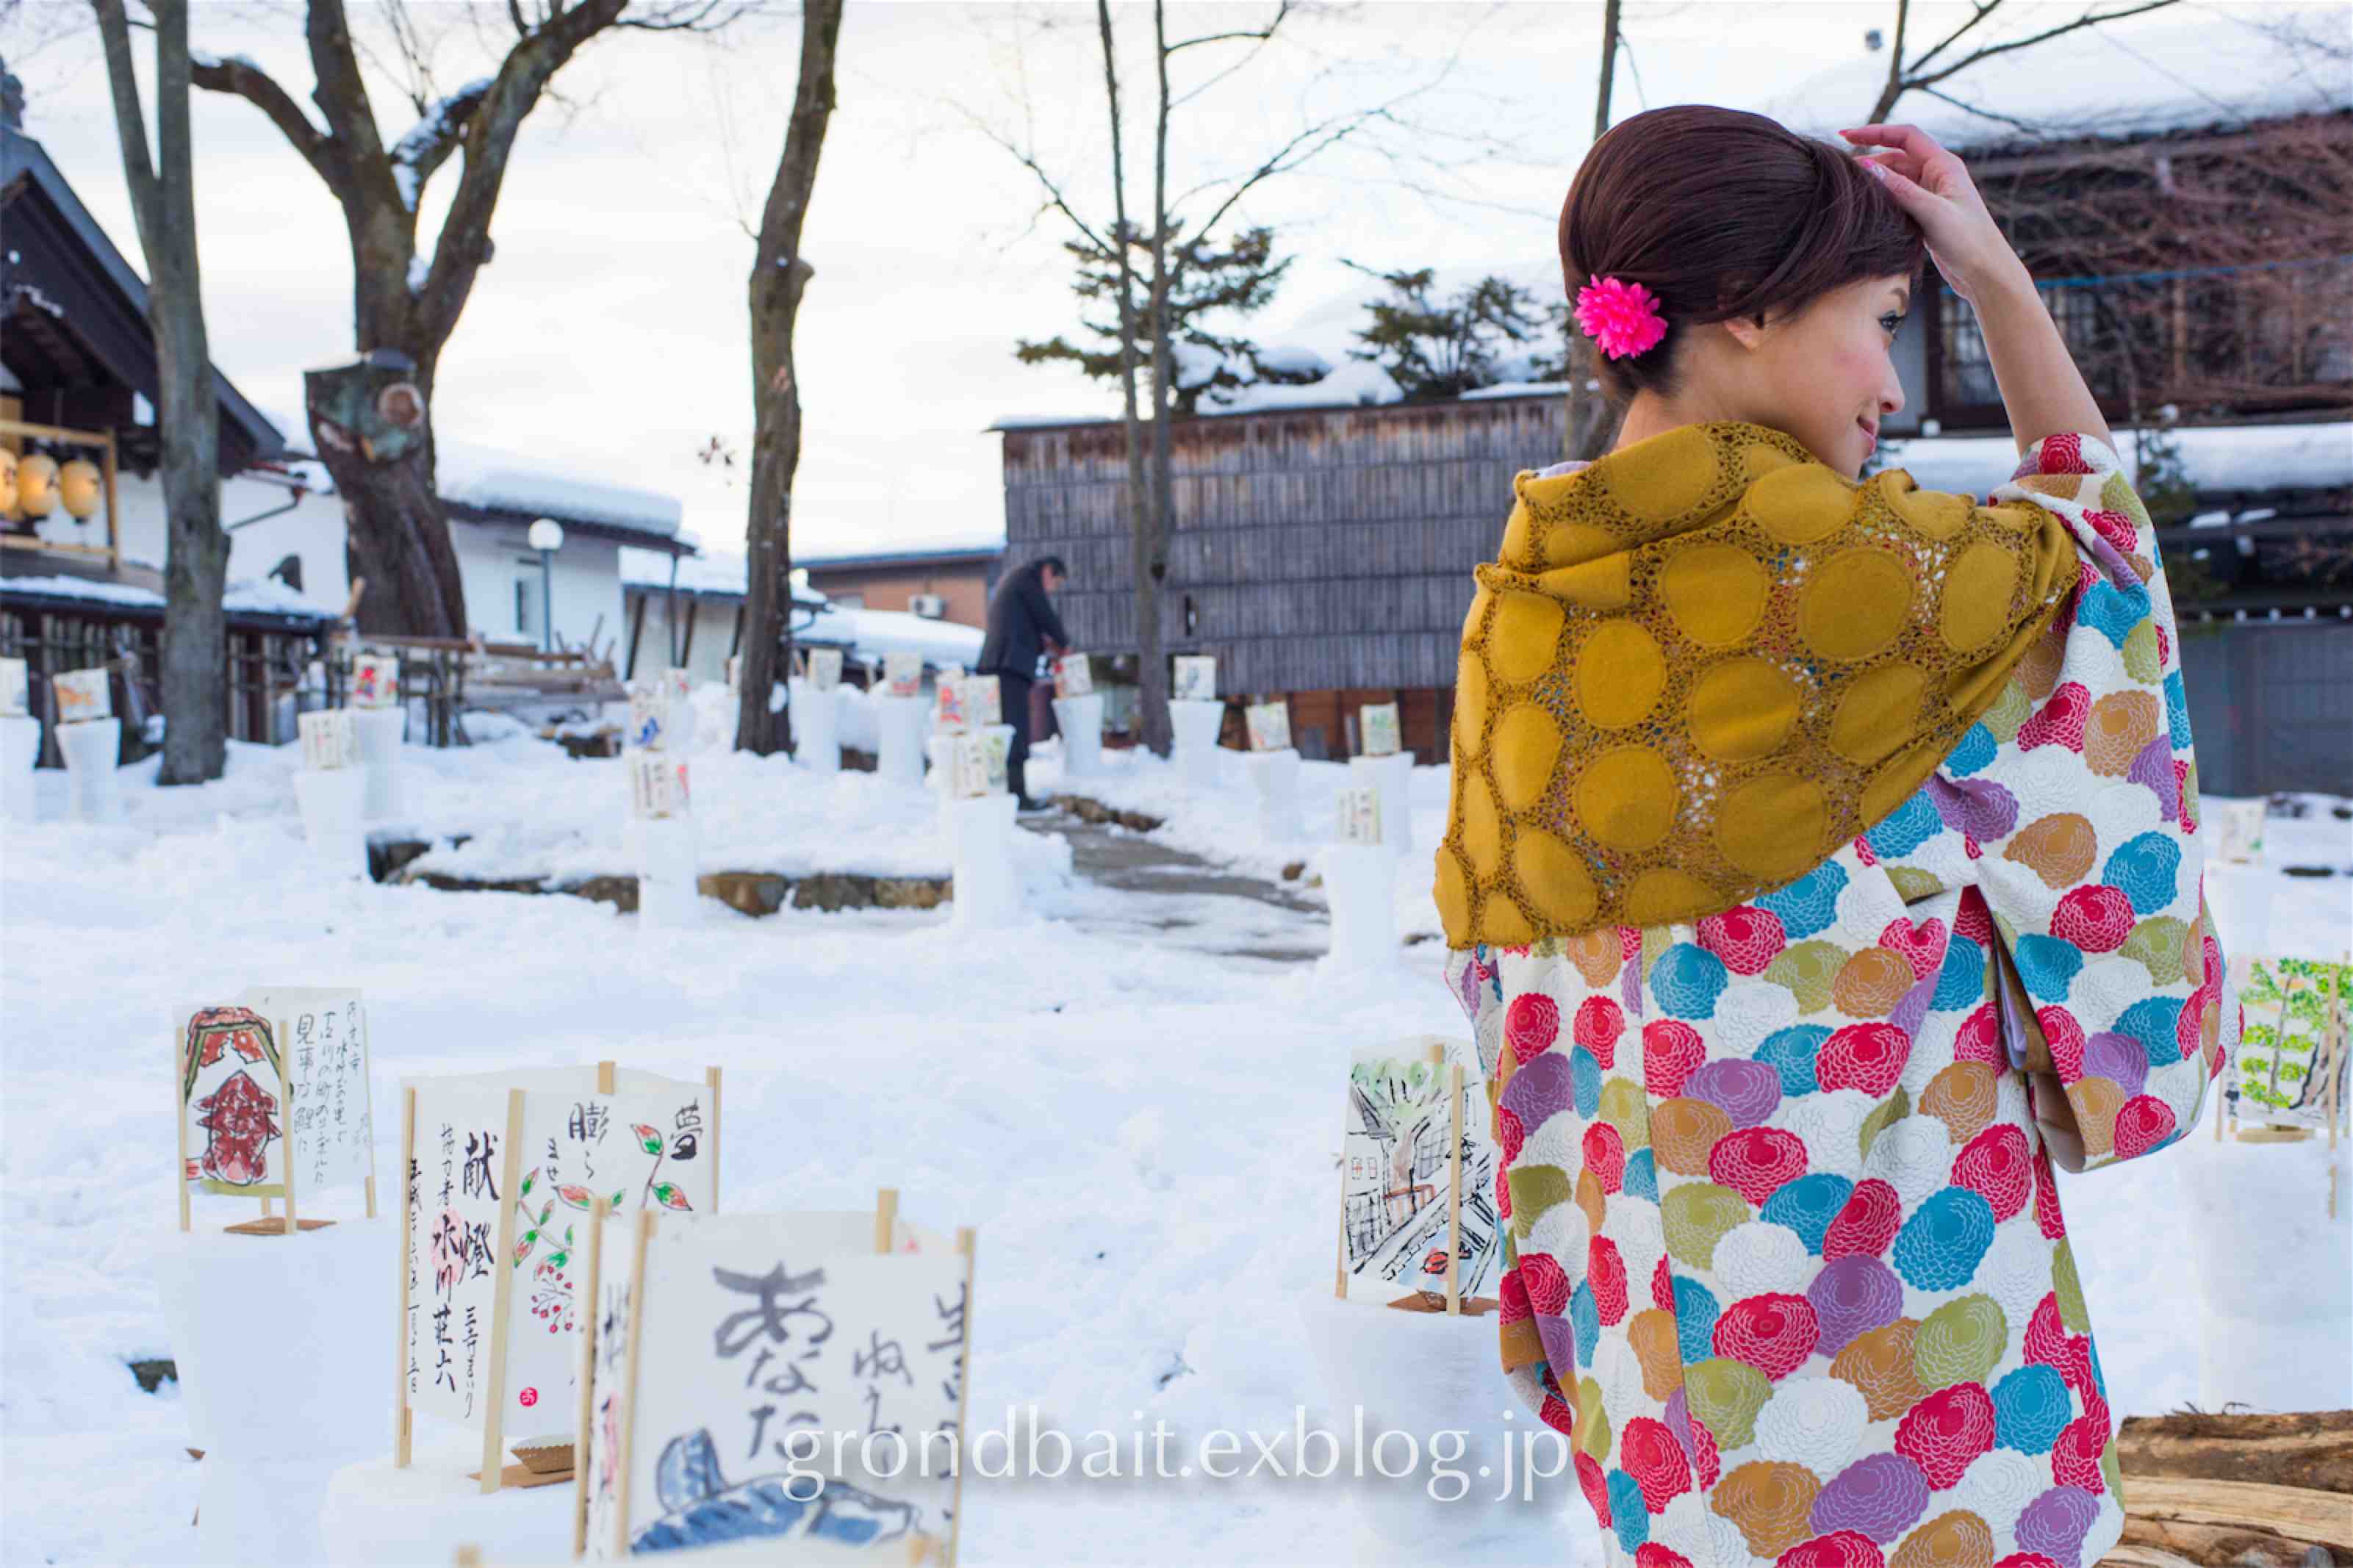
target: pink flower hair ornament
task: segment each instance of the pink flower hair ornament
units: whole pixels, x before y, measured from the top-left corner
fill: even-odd
[[[1578,292],[1575,313],[1578,325],[1611,359],[1639,355],[1654,346],[1665,334],[1666,323],[1659,310],[1659,300],[1645,287],[1604,276],[1590,279]]]

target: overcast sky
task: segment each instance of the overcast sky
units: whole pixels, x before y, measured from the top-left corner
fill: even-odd
[[[1092,6],[850,2],[839,47],[839,96],[804,242],[816,273],[800,319],[797,357],[807,422],[794,514],[799,552],[891,548],[1002,531],[998,439],[983,429],[1000,416],[1112,413],[1114,401],[1071,370],[1018,365],[1014,341],[1073,330],[1064,219],[1039,212],[1039,184],[979,127],[1031,147],[1091,222],[1109,219],[1103,79]],[[743,26],[718,43],[610,35],[576,57],[520,135],[491,232],[497,245],[441,363],[435,421],[446,437],[534,454],[596,478],[678,494],[691,527],[714,551],[741,548],[744,491],[693,456],[714,434],[745,453],[750,426],[744,282],[759,210],[780,149],[797,68],[798,23],[790,17]],[[1309,122],[1391,100],[1399,119],[1262,186],[1238,211],[1300,258],[1252,332],[1270,343],[1364,283],[1343,266],[1551,268],[1556,212],[1592,128],[1600,5],[1376,4],[1286,21],[1283,37],[1176,114],[1171,182],[1179,190],[1250,168]],[[261,114],[241,100],[195,95],[197,204],[209,329],[216,363],[272,416],[299,408],[301,370],[351,353],[349,265],[339,213],[321,184]],[[1863,52],[1866,29],[1893,26],[1893,1],[1628,0],[1615,116],[1680,100],[1757,106]],[[29,0],[0,44],[26,87],[26,130],[42,142],[120,247],[140,266],[101,59],[78,0]],[[300,5],[212,1],[195,5],[195,47],[251,56],[308,104]],[[414,8],[438,30],[434,79],[444,92],[488,71],[506,37],[505,8],[421,0]],[[1147,201],[1150,9],[1121,6],[1133,203]],[[1189,35],[1260,25],[1270,1],[1172,9],[1172,31]],[[2024,34],[2080,13],[2081,6],[2011,0],[1992,37]],[[1245,45],[1217,45],[1179,55],[1178,93],[1242,58]],[[414,120],[394,78],[373,81],[378,118],[394,136]],[[427,192],[428,234],[458,182],[454,158]],[[1964,5],[1915,5],[1915,29],[1967,16]]]

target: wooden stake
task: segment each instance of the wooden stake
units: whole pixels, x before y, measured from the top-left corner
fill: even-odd
[[[616,1063],[610,1060],[603,1060],[596,1063],[597,1078],[596,1092],[601,1095],[611,1096],[616,1092],[615,1083]]]
[[[483,1558],[480,1546],[469,1543],[456,1547],[453,1561],[454,1568],[482,1568]]]
[[[289,1066],[289,1037],[282,1019],[273,1019],[271,1023],[274,1042],[279,1049],[281,1115],[287,1123],[281,1131],[282,1184],[287,1211],[283,1219],[283,1234],[291,1237],[299,1233],[296,1211],[295,1142],[293,1137],[290,1069]]]
[[[377,1217],[376,1196],[376,1185],[375,1173],[371,1170],[364,1180],[365,1209],[365,1216],[372,1220]]]
[[[610,1205],[600,1196],[591,1201],[591,1228],[585,1275],[586,1311],[582,1319],[582,1350],[575,1447],[575,1489],[573,1552],[575,1559],[584,1556],[586,1549],[590,1479],[593,1464],[591,1440],[594,1430],[594,1372],[599,1349],[602,1254],[602,1239]]]
[[[635,1420],[635,1403],[644,1332],[644,1282],[647,1251],[656,1231],[658,1210],[638,1210],[630,1261],[629,1310],[631,1326],[621,1393],[623,1400],[617,1458],[616,1538],[614,1547],[616,1556],[628,1556],[628,1534]]]
[[[1449,1099],[1449,1243],[1446,1271],[1446,1311],[1451,1315],[1461,1315],[1461,1303],[1458,1273],[1461,1234],[1461,1116],[1463,1088],[1463,1069],[1458,1062],[1448,1068]]]
[[[186,1117],[186,1105],[182,1085],[182,1075],[185,1068],[184,1050],[179,1033],[175,1030],[171,1049],[174,1117],[177,1127],[178,1163],[175,1168],[178,1187],[179,1229],[184,1234],[190,1232],[192,1224],[191,1201],[186,1169],[188,1159]]]
[[[720,1184],[722,1069],[717,1066],[708,1066],[704,1078],[710,1095],[711,1108],[707,1129],[707,1146],[710,1163],[712,1212],[716,1213],[720,1211]]]
[[[514,1246],[515,1186],[520,1179],[526,1093],[519,1088],[509,1090],[506,1134],[503,1151],[497,1248],[494,1257],[495,1284],[480,1489],[484,1495],[497,1492],[501,1485],[503,1464],[503,1408],[513,1271],[509,1260]]]
[[[408,1200],[409,1172],[414,1159],[417,1092],[413,1084],[402,1089],[402,1134],[400,1175],[401,1211],[400,1230],[401,1247],[396,1262],[400,1302],[399,1331],[396,1335],[395,1468],[407,1468],[411,1461],[411,1417],[407,1399],[407,1364],[410,1328],[409,1258],[411,1243],[411,1208]]]
[[[1346,1235],[1347,1225],[1346,1207],[1346,1189],[1344,1153],[1343,1194],[1335,1265],[1335,1294],[1336,1299],[1345,1300],[1347,1294]]]
[[[895,1188],[881,1188],[878,1192],[874,1233],[874,1250],[881,1255],[892,1253],[897,1220],[898,1193]]]
[[[965,1295],[963,1331],[964,1341],[958,1401],[956,1468],[952,1492],[953,1516],[946,1548],[946,1568],[955,1568],[958,1556],[962,1513],[961,1497],[963,1478],[965,1468],[966,1416],[972,1372],[971,1344],[975,1303],[972,1287],[975,1268],[976,1231],[965,1226],[956,1231],[956,1249],[966,1259]]]

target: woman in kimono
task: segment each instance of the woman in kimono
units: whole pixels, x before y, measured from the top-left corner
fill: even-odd
[[[1516,502],[1466,621],[1455,712],[1450,827],[1437,858],[1448,984],[1473,1021],[1503,1166],[1502,1364],[1523,1402],[1564,1434],[1612,1564],[1704,1568],[2091,1568],[2123,1529],[2111,1414],[2053,1176],[2148,1155],[2190,1130],[2240,1022],[2202,894],[2196,776],[2170,604],[2151,525],[2053,321],[1956,157],[1908,125],[1848,130],[1854,157],[1753,115],[1688,105],[1637,115],[1600,139],[1577,174],[1559,227],[1567,286],[1624,426],[1608,456],[1516,477]],[[1985,499],[1921,490],[1901,470],[1857,478],[1903,395],[1890,355],[1925,250],[1977,317],[2022,458]]]

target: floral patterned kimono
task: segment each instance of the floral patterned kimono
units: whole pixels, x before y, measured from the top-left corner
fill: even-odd
[[[1524,1403],[1571,1438],[1576,1473],[1614,1565],[1723,1568],[1759,1562],[1841,1568],[2092,1568],[2123,1530],[2111,1411],[2052,1170],[2086,1171],[2155,1152],[2190,1130],[2240,1022],[2203,896],[2194,766],[2170,603],[2148,520],[2109,447],[2084,435],[2041,441],[1991,500],[2028,502],[2057,516],[2074,541],[2076,580],[1990,706],[1912,795],[1801,876],[1705,919],[1450,951],[1445,978],[1473,1021],[1503,1158],[1497,1201],[1508,1220],[1501,1328],[1506,1374]],[[2046,1039],[2055,1075],[2024,1070],[2029,1025]]]

